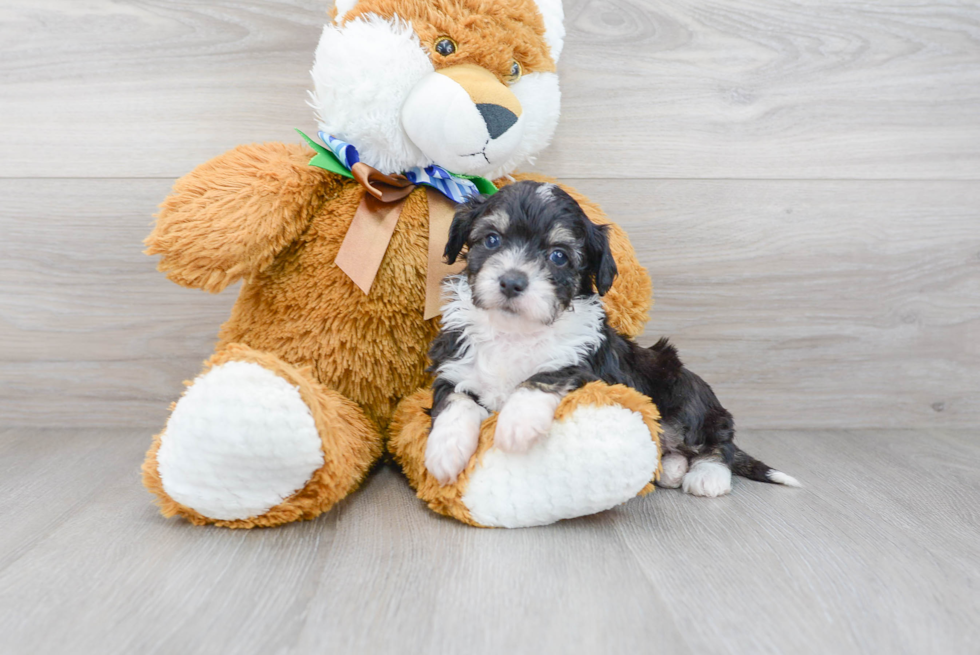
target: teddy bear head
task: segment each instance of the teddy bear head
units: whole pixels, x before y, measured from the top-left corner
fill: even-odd
[[[316,51],[311,98],[321,132],[356,146],[361,161],[387,174],[435,165],[457,174],[500,177],[529,161],[550,142],[559,118],[560,92],[555,68],[564,36],[561,0],[337,0],[331,22],[325,27]]]

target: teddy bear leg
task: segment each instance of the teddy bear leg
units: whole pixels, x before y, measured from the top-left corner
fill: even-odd
[[[180,515],[196,525],[212,524],[235,528],[265,527],[314,518],[353,491],[382,452],[382,440],[377,428],[354,402],[316,382],[309,369],[295,367],[266,352],[257,351],[240,344],[231,344],[212,357],[175,405],[164,431],[155,437],[143,466],[143,483],[156,497],[165,517]]]
[[[422,390],[404,400],[397,408],[391,426],[388,448],[419,495],[434,511],[480,527],[530,527],[603,511],[653,490],[652,482],[660,475],[659,413],[647,397],[622,385],[610,386],[596,382],[567,395],[559,404],[551,430],[525,453],[505,452],[493,446],[497,414],[483,422],[477,451],[454,483],[443,486],[426,470],[424,460],[430,420],[424,409],[432,406],[431,390]]]

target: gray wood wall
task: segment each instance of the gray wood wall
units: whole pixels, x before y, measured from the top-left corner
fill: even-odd
[[[973,427],[980,414],[980,3],[729,0],[725,2],[566,0],[568,39],[561,64],[564,98],[562,122],[554,143],[536,167],[581,188],[627,228],[655,283],[657,301],[645,340],[670,334],[691,366],[711,382],[743,428]],[[0,19],[0,426],[159,427],[185,379],[195,376],[236,296],[233,289],[215,297],[170,284],[139,251],[155,208],[177,176],[240,142],[297,139],[293,127],[313,129],[312,113],[305,103],[308,71],[329,0],[90,0],[86,2],[4,0]]]

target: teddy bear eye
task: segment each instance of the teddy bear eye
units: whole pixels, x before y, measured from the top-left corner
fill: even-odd
[[[449,56],[453,54],[457,51],[457,45],[455,41],[448,37],[442,37],[435,43],[435,51],[442,56]]]
[[[507,81],[511,83],[515,82],[520,79],[523,73],[523,69],[521,65],[518,61],[514,60],[511,64],[510,70],[508,76]]]

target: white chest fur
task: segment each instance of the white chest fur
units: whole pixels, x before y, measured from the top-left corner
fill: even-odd
[[[454,383],[456,392],[469,392],[478,396],[481,404],[492,411],[497,411],[520,384],[537,373],[557,370],[578,363],[599,346],[604,338],[602,328],[604,311],[598,296],[573,301],[573,306],[550,325],[543,325],[498,311],[483,310],[473,304],[470,287],[461,275],[447,280],[450,301],[443,308],[443,328],[462,332],[459,357],[443,363],[438,370],[440,376]]]

